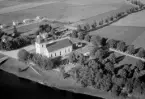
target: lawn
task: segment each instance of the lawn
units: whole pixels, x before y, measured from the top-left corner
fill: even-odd
[[[143,27],[126,26],[108,26],[103,28],[102,28],[98,30],[91,32],[89,33],[92,35],[98,35],[109,38],[111,39],[111,38],[119,40],[123,40],[124,41],[128,44],[132,44],[137,38],[138,37],[143,34],[144,34],[145,30],[145,28]]]

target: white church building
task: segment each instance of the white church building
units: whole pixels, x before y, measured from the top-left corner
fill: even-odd
[[[71,51],[72,53],[72,42],[67,38],[57,41],[51,42],[44,42],[42,37],[39,35],[38,35],[36,39],[35,45],[36,51],[36,53],[44,55],[48,57],[52,57],[52,58],[60,56],[64,56],[70,53]]]

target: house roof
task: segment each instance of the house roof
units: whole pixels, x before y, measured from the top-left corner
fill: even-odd
[[[72,46],[72,42],[68,39],[64,39],[62,40],[48,44],[47,43],[46,47],[48,51],[48,52],[52,52],[66,47],[71,46]]]

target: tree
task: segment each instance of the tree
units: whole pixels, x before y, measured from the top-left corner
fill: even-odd
[[[86,34],[84,40],[88,42],[90,42],[91,37],[88,33],[87,36]]]
[[[143,61],[139,60],[136,62],[136,66],[140,71],[144,69],[145,63]]]
[[[127,80],[124,87],[125,91],[125,92],[130,93],[132,93],[133,89],[133,82],[134,82],[132,78],[131,78]]]
[[[45,32],[49,33],[50,32],[52,28],[51,25],[47,24],[45,25],[46,29],[45,27]]]
[[[132,78],[133,74],[133,71],[131,69],[132,64],[124,64],[124,67],[122,69],[126,70],[127,74],[127,77],[125,78]]]
[[[13,34],[14,37],[20,36],[19,35],[18,31],[15,25],[13,28],[13,32],[14,36]]]
[[[77,61],[75,52],[72,52],[69,56],[69,62],[72,63],[76,63]]]
[[[100,89],[101,88],[100,83],[102,82],[103,74],[104,73],[98,72],[94,74],[96,75],[95,76],[93,86],[95,89]]]
[[[73,30],[72,34],[71,32],[71,37],[76,38],[78,37],[78,34],[76,30]]]
[[[109,19],[109,18],[105,19],[105,21],[108,25]]]
[[[113,97],[115,97],[119,96],[121,92],[121,88],[119,86],[115,85],[114,84],[111,90],[111,93]]]
[[[119,42],[115,41],[117,40],[111,39],[107,41],[107,45],[111,48],[116,48],[117,47],[117,43]]]
[[[107,58],[114,64],[116,63],[116,57],[115,53],[114,53],[110,54],[111,55]]]
[[[82,25],[77,25],[77,31],[79,32],[83,30],[81,26]]]
[[[134,81],[133,85],[134,83],[133,88],[133,94],[137,96],[140,96],[142,93],[142,89],[141,85],[142,85],[140,80],[138,79],[134,80]]]
[[[29,52],[24,49],[20,49],[22,50],[19,50],[18,55],[18,59],[21,61],[26,62],[28,59],[30,54],[29,53]]]
[[[126,83],[125,78],[119,77],[117,75],[113,75],[112,78],[113,83],[116,84],[116,85],[122,87],[123,85],[124,87],[125,81]]]
[[[104,24],[102,23],[105,21],[102,20],[98,22],[100,23],[99,24],[100,26]]]
[[[110,21],[113,21],[114,19],[114,17],[112,15],[110,18]]]
[[[134,45],[129,45],[127,48],[127,52],[130,54],[135,54],[135,50]]]
[[[106,51],[102,49],[98,49],[96,53],[95,54],[95,58],[102,59],[106,53]]]
[[[84,36],[83,32],[79,32],[78,34],[78,38],[81,40],[85,39],[84,38]]]
[[[45,70],[51,70],[54,66],[54,65],[51,59],[47,58],[44,58],[44,63],[43,68],[44,66]]]
[[[83,54],[78,53],[76,56],[77,63],[82,64],[84,64],[85,60],[85,58]]]
[[[107,62],[105,65],[105,69],[110,72],[113,73],[114,73],[114,66],[111,62]]]
[[[5,34],[4,30],[3,32],[1,28],[0,31],[0,38]]]
[[[6,48],[5,50],[12,50],[13,48],[13,46],[12,41],[8,40],[8,41],[4,43]]]
[[[97,46],[101,46],[102,42],[102,38],[98,35],[97,36],[95,35],[91,37],[91,41],[93,45]]]
[[[92,25],[92,29],[96,29],[97,25],[96,21],[94,21]]]
[[[91,28],[89,24],[86,24],[84,27],[84,29],[86,32],[90,30]]]
[[[119,75],[124,78],[128,77],[127,76],[127,71],[125,69],[121,69],[118,71],[118,75]]]
[[[75,70],[75,78],[77,82],[81,83],[82,86],[85,87],[92,85],[92,83],[94,76],[91,74],[93,74],[93,70],[92,69],[87,67],[88,66],[79,66],[81,67],[76,69],[78,70]]]
[[[98,47],[97,46],[93,46],[90,50],[90,56],[93,56],[91,57],[95,56],[95,54],[98,49]]]
[[[124,52],[125,50],[126,45],[125,42],[121,41],[120,40],[117,44],[117,49]]]
[[[110,90],[112,86],[111,75],[109,74],[106,75],[105,74],[101,80],[100,84],[98,85],[100,85],[100,89],[104,91],[109,91]]]
[[[145,56],[145,52],[144,48],[140,48],[137,54],[135,55],[141,58],[144,58]]]

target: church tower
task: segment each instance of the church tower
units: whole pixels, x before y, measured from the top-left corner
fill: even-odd
[[[41,36],[39,35],[37,35],[35,43],[36,53],[40,54],[43,53],[43,46],[42,42],[43,40]]]

